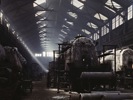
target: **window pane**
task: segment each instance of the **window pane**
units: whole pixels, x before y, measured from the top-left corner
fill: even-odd
[[[133,7],[132,4],[129,8],[128,6],[128,20],[130,20],[133,16]]]

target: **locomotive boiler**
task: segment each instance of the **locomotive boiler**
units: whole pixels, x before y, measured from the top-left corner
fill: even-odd
[[[71,44],[69,49],[64,52],[65,56],[65,69],[66,71],[70,71],[70,69],[75,68],[77,69],[80,68],[78,69],[82,68],[84,69],[90,66],[94,66],[98,64],[98,59],[97,57],[95,45],[93,41],[89,38],[85,37],[79,37],[81,36],[77,37],[69,43]]]

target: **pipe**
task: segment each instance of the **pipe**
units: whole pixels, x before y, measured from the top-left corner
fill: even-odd
[[[118,100],[129,99],[133,99],[133,93],[119,93],[117,94],[103,94],[102,100]]]
[[[82,72],[80,78],[83,79],[96,79],[99,78],[97,79],[102,78],[110,78],[114,76],[114,73],[112,72]]]
[[[133,93],[118,93],[120,92],[116,93],[118,92],[113,93],[112,91],[112,93],[106,92],[108,93],[104,92],[99,92],[95,93],[81,93],[80,96],[80,100],[120,100],[129,99],[133,99]]]

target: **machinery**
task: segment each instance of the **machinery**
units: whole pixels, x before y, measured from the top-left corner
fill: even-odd
[[[109,54],[107,55],[103,58],[100,59],[100,62],[103,63],[109,63],[112,67],[112,71],[116,71],[117,76],[117,80],[119,84],[123,86],[124,84],[124,87],[132,87],[133,77],[133,50],[130,48],[126,47],[126,48],[117,49],[116,51],[116,55],[114,55],[114,49],[110,50],[108,50],[105,52],[103,53],[105,54]]]
[[[55,67],[57,78],[57,85],[58,91],[61,86],[62,88],[61,84],[64,83],[66,87],[69,86],[70,90],[77,91],[79,91],[80,92],[85,90],[86,89],[90,91],[97,87],[99,87],[104,84],[104,85],[106,84],[110,85],[109,82],[113,83],[112,79],[114,78],[114,74],[111,70],[110,66],[108,66],[105,64],[99,64],[98,60],[98,56],[96,50],[94,41],[93,41],[89,38],[82,36],[78,36],[76,37],[68,43],[57,44],[59,45],[59,56],[55,62],[56,62],[56,69]],[[106,77],[103,76],[107,75],[106,76]],[[101,81],[105,80],[104,81],[104,82]],[[101,76],[100,78],[98,77]]]
[[[130,48],[124,48],[116,50],[116,72],[117,72],[121,71],[125,69],[125,67],[128,68],[132,69],[133,59],[133,50]],[[111,64],[112,68],[113,71],[115,69],[114,62],[114,50],[109,50],[107,51],[103,54],[110,53],[110,54],[101,59],[100,63],[101,61],[101,63],[105,62],[109,62]],[[104,58],[104,62],[103,60]]]
[[[132,70],[133,54],[133,50],[129,48],[116,49],[116,48],[112,50],[108,50],[101,55],[104,55],[100,57],[100,63],[99,60],[95,46],[95,43],[89,38],[81,36],[77,36],[72,40],[70,42],[59,44],[58,58],[56,58],[50,67],[50,69],[49,73],[51,74],[51,78],[58,89],[64,87],[69,87],[69,90],[81,92],[85,91],[90,92],[94,90],[116,90],[116,86],[121,86],[119,85],[130,87],[132,86],[133,77],[132,79],[133,72]],[[63,82],[66,85],[62,85]],[[125,84],[120,84],[123,83]]]
[[[4,47],[0,45],[0,98],[6,99],[6,100],[10,99],[10,100],[14,98],[15,97],[18,90],[21,90],[19,89],[23,86],[22,85],[21,83],[23,79],[22,74],[23,63],[26,63],[26,61],[24,57],[20,54],[16,47],[12,47],[6,46]]]
[[[97,66],[98,64],[98,60],[96,52],[95,44],[94,43],[91,39],[86,37],[79,36],[77,37],[69,43],[71,44],[67,47],[68,49],[64,52],[65,72],[66,70],[69,74],[69,77],[68,77],[70,81],[72,89],[73,90],[79,91],[81,90],[80,88],[81,86],[80,79],[81,81],[80,77],[81,73],[85,71],[90,71],[92,68],[92,66]]]

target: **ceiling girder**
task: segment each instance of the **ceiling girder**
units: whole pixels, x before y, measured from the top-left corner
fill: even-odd
[[[90,12],[84,11],[80,12],[82,11],[78,12],[77,10],[72,11],[77,14],[86,18],[91,21],[98,26],[99,26],[99,27],[104,25],[103,21],[100,20],[94,17]]]
[[[124,8],[129,6],[130,4],[131,6],[131,2],[133,2],[132,0],[111,0],[119,4]]]
[[[53,12],[54,10],[52,7],[51,9],[47,7],[45,8],[38,4],[39,3],[33,2],[39,6],[35,7],[35,9],[33,10],[38,11],[49,11]]]

